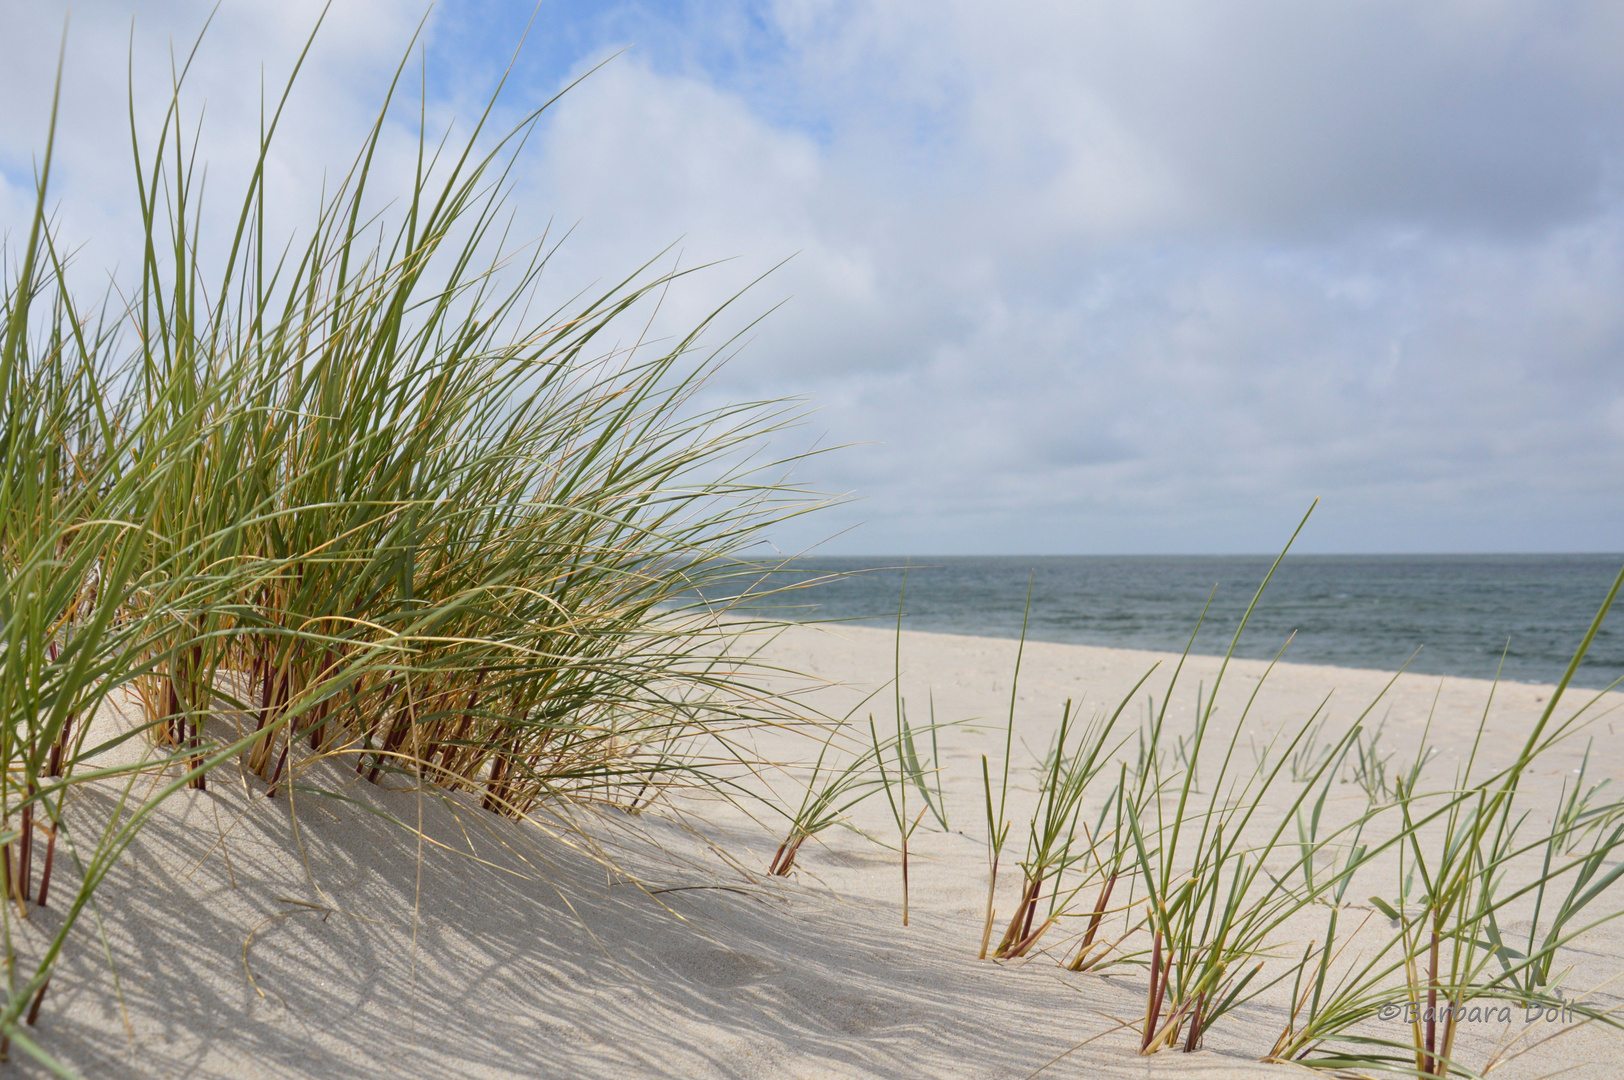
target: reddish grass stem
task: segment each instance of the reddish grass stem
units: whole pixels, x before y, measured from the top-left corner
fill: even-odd
[[[805,838],[803,834],[781,844],[769,869],[770,873],[776,876],[786,876],[793,867],[797,853]]]
[[[1148,1049],[1155,1032],[1155,1021],[1159,1017],[1161,1004],[1159,992],[1162,988],[1159,984],[1162,962],[1162,931],[1158,928],[1154,933],[1153,942],[1151,976],[1147,996],[1147,1011],[1144,1026],[1141,1048],[1142,1053]]]
[[[1112,874],[1105,883],[1091,917],[1086,933],[1071,967],[1072,971],[1083,971],[1093,966],[1093,961],[1088,960],[1087,957],[1107,909],[1111,893],[1117,880],[1118,874]]]
[[[1206,992],[1204,991],[1198,995],[1195,1007],[1192,1014],[1191,1026],[1184,1049],[1186,1053],[1192,1052],[1199,1047],[1202,1017],[1205,1002]]]
[[[36,993],[32,1001],[26,1017],[26,1024],[32,1027],[36,1024],[43,1000],[50,983],[48,977]]]
[[[54,859],[54,854],[57,838],[57,825],[54,821],[48,829],[48,837],[37,902],[41,908],[46,906]]]
[[[1438,993],[1437,974],[1440,943],[1439,935],[1435,927],[1431,935],[1428,983],[1429,984],[1425,1022],[1425,1049],[1422,1072],[1427,1075],[1437,1075],[1434,1056],[1436,1048],[1436,1009]]]
[[[909,890],[907,833],[904,829],[901,838],[901,867],[903,892],[902,913],[902,925],[909,926]]]
[[[33,805],[23,807],[21,814],[21,833],[19,841],[18,872],[18,895],[24,897],[29,892],[32,879],[33,817]],[[32,795],[32,783],[28,794]]]

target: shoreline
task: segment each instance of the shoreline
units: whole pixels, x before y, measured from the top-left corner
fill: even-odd
[[[1027,647],[1042,645],[1115,654],[1129,654],[1177,660],[1181,654],[1176,651],[1076,642],[1059,641],[1027,637]],[[876,633],[892,639],[896,634],[895,626],[882,626],[883,617],[875,616],[873,626],[857,625],[858,620],[790,621],[784,625],[811,631],[849,629],[865,633]],[[1391,677],[1402,672],[1389,668],[1362,667],[1287,659],[1277,661],[1277,667],[1356,673],[1360,675]],[[1019,644],[1020,638],[991,634],[972,634],[953,631],[908,629],[905,625],[902,633],[907,637],[958,639],[988,644],[1007,643]],[[1442,679],[1493,685],[1495,680],[1482,677],[1412,671],[1403,671],[1407,677]],[[1498,685],[1514,685],[1555,689],[1555,681],[1541,682],[1502,678]],[[1220,662],[1225,654],[1218,652],[1198,652],[1191,650],[1189,658]],[[1230,664],[1269,664],[1269,660],[1236,655]],[[1566,692],[1603,692],[1603,687],[1586,687],[1570,684]],[[1615,692],[1624,697],[1624,675],[1620,675]]]
[[[876,615],[822,620],[783,620],[781,625],[814,631],[846,629],[895,637],[895,616]],[[1029,635],[1026,639],[1028,646],[1039,645],[1151,655],[1176,659],[1181,654],[1175,649],[1166,650],[1037,638]],[[908,635],[1018,644],[1020,635],[979,634],[933,629],[908,629],[905,622],[903,633]],[[1308,660],[1280,659],[1279,665],[1390,676],[1399,672],[1392,668],[1355,666]],[[1489,685],[1497,681],[1490,677],[1419,671],[1407,668],[1405,675],[1426,678],[1468,681]],[[1602,692],[1608,690],[1624,694],[1624,674],[1620,674],[1611,684],[1596,686],[1571,683],[1567,692]],[[1498,680],[1498,684],[1553,688],[1562,671],[1559,667],[1550,680],[1528,680],[1505,676]],[[1224,653],[1191,650],[1190,657],[1216,661],[1223,659]],[[1270,663],[1262,657],[1236,655],[1231,663]],[[1575,649],[1582,634],[1576,634],[1574,641]]]

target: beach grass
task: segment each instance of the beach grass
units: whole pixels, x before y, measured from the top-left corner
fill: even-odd
[[[1479,1076],[1506,1060],[1506,1046],[1476,1066],[1459,1059],[1455,1039],[1460,1018],[1492,1001],[1559,1011],[1616,1028],[1620,1018],[1552,988],[1560,950],[1624,909],[1601,901],[1624,875],[1624,803],[1603,801],[1604,783],[1585,784],[1591,749],[1544,819],[1517,800],[1520,780],[1540,758],[1585,731],[1599,694],[1560,720],[1557,705],[1624,582],[1622,571],[1514,760],[1485,777],[1473,776],[1489,701],[1464,765],[1443,784],[1427,782],[1436,751],[1423,729],[1411,763],[1399,770],[1369,722],[1387,691],[1368,701],[1350,725],[1332,727],[1325,698],[1311,714],[1289,723],[1244,767],[1236,751],[1249,714],[1286,648],[1261,673],[1237,715],[1216,724],[1218,691],[1247,621],[1243,616],[1211,686],[1196,689],[1196,725],[1190,736],[1168,736],[1165,722],[1188,648],[1139,731],[1108,739],[1127,701],[1093,722],[1072,757],[1064,752],[1077,724],[1068,702],[1050,751],[1038,764],[1037,795],[1015,913],[990,956],[1004,961],[1024,957],[1050,925],[1082,920],[1064,967],[1074,972],[1139,969],[1146,974],[1144,1012],[1136,1025],[1140,1053],[1196,1049],[1226,1015],[1289,984],[1288,1017],[1273,1047],[1259,1047],[1260,1059],[1352,1075],[1392,1072],[1418,1077]],[[996,893],[996,860],[1006,831],[983,756],[983,788],[989,841],[989,895]],[[1093,829],[1080,825],[1085,795],[1113,757],[1115,785],[1100,799]],[[1354,784],[1365,796],[1364,811],[1329,815],[1328,800],[1337,783]],[[1326,913],[1321,937],[1293,956],[1283,948],[1317,910]],[[1369,929],[1374,915],[1392,922],[1393,933],[1372,947]],[[1502,927],[1513,910],[1528,923],[1514,943]],[[1377,1022],[1410,1017],[1405,1037],[1395,1038]],[[1047,918],[1034,919],[1044,880],[1052,887]],[[1368,911],[1349,934],[1339,920],[1356,905]],[[1073,903],[1091,883],[1098,887],[1093,905]],[[1354,885],[1381,890],[1363,905]],[[1226,724],[1228,739],[1212,747],[1209,737]],[[1123,881],[1132,895],[1111,906]],[[1208,764],[1204,791],[1196,778],[1203,762]],[[1268,584],[1267,575],[1251,601],[1255,608]]]
[[[203,207],[202,167],[181,105],[185,62],[153,139],[144,142],[131,105],[132,190],[142,262],[111,298],[84,308],[50,214],[52,143],[42,156],[29,235],[7,261],[0,381],[5,389],[0,515],[3,604],[0,880],[8,897],[8,991],[0,1033],[45,1060],[19,1023],[33,1023],[72,916],[24,979],[10,945],[9,921],[48,901],[62,843],[76,850],[74,917],[157,802],[180,787],[205,789],[212,769],[236,760],[272,799],[323,761],[342,760],[375,783],[393,776],[473,795],[488,811],[517,818],[557,800],[643,809],[672,787],[714,785],[739,756],[733,734],[792,714],[728,649],[740,626],[702,597],[759,568],[738,558],[769,527],[820,502],[789,483],[790,462],[761,456],[798,407],[784,401],[715,402],[705,388],[738,339],[703,343],[714,316],[675,339],[648,339],[650,313],[687,272],[643,266],[598,292],[548,308],[543,279],[553,244],[508,242],[510,169],[546,103],[501,132],[490,129],[495,99],[460,142],[418,128],[416,173],[383,181],[374,169],[388,118],[403,109],[404,57],[369,133],[295,241],[268,232],[267,163],[299,66],[267,110],[246,188],[225,219]],[[140,772],[165,778],[96,834],[76,832],[68,791]],[[86,743],[99,708],[113,700],[137,703],[139,721],[109,741]]]

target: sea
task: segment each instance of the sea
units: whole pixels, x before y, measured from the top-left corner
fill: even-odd
[[[763,564],[746,589],[729,589],[757,613],[783,619],[895,628],[899,614],[907,630],[1014,638],[1104,646],[1220,655],[1229,649],[1237,625],[1275,560],[1273,556],[1091,556],[815,557]],[[1257,601],[1235,651],[1240,657],[1271,658],[1284,647],[1287,661],[1444,675],[1551,684],[1561,678],[1624,563],[1624,554],[1511,555],[1287,555]],[[1623,595],[1595,638],[1573,680],[1578,687],[1604,688],[1624,673],[1624,600]]]

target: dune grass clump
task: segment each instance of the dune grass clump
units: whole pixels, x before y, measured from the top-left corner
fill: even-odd
[[[1188,774],[1168,791],[1177,795],[1172,812],[1129,816],[1141,880],[1148,895],[1137,931],[1151,935],[1146,1013],[1139,1030],[1142,1053],[1178,1044],[1191,1051],[1218,1017],[1290,977],[1290,1020],[1264,1059],[1335,1071],[1372,1069],[1428,1077],[1479,1075],[1459,1061],[1455,1046],[1456,1027],[1471,1005],[1497,1001],[1561,1010],[1615,1027],[1619,1020],[1599,1007],[1564,999],[1549,988],[1557,951],[1620,911],[1596,905],[1624,874],[1617,860],[1624,847],[1624,808],[1563,794],[1547,828],[1527,836],[1528,812],[1517,806],[1516,786],[1533,761],[1582,728],[1588,705],[1558,724],[1552,720],[1557,703],[1624,581],[1621,573],[1548,705],[1512,764],[1481,780],[1471,776],[1486,722],[1460,775],[1432,792],[1422,788],[1423,769],[1433,754],[1423,731],[1413,766],[1390,779],[1389,797],[1367,776],[1368,809],[1324,829],[1321,822],[1335,773],[1346,764],[1376,775],[1375,738],[1362,735],[1365,713],[1340,740],[1303,756],[1296,747],[1319,737],[1323,722],[1320,712],[1300,723],[1278,766],[1265,770],[1261,756],[1250,779],[1225,785],[1235,744],[1226,749],[1216,785],[1227,793],[1193,814],[1187,811]],[[1378,856],[1396,856],[1398,903],[1371,896],[1369,904],[1392,920],[1396,933],[1372,951],[1339,934],[1338,920],[1356,880],[1368,881]],[[1328,911],[1324,939],[1266,977],[1262,973],[1279,954],[1287,921],[1322,904]],[[1281,823],[1259,832],[1247,828],[1286,763],[1304,787],[1294,795]],[[1513,905],[1533,901],[1526,941],[1511,943],[1499,927]],[[1264,868],[1271,853],[1290,851],[1285,823],[1295,821],[1298,853],[1288,867]],[[1405,1017],[1409,1039],[1373,1033],[1372,1020]],[[1194,853],[1176,861],[1176,845],[1185,826],[1197,826]],[[1201,715],[1195,758],[1210,716]]]
[[[1324,799],[1308,802],[1316,787],[1333,775],[1358,728],[1328,746],[1303,754],[1322,728],[1325,702],[1300,724],[1269,767],[1264,754],[1249,773],[1235,771],[1240,734],[1268,676],[1268,670],[1249,693],[1204,797],[1192,802],[1196,767],[1212,729],[1218,693],[1245,626],[1285,553],[1281,553],[1239,621],[1212,688],[1206,694],[1181,774],[1152,782],[1146,813],[1127,815],[1137,880],[1145,891],[1144,924],[1150,935],[1149,978],[1140,1043],[1141,1054],[1179,1045],[1187,1052],[1197,1049],[1213,1023],[1272,984],[1259,979],[1263,957],[1283,924],[1331,885],[1313,880],[1313,861],[1328,840],[1299,827],[1294,871],[1301,872],[1304,888],[1265,868],[1272,854],[1289,846],[1288,829],[1312,805],[1310,821],[1317,823]],[[1268,793],[1286,773],[1304,782],[1278,820],[1258,828],[1254,821]],[[1161,731],[1160,716],[1152,736]]]
[[[1381,743],[1381,738],[1385,725],[1385,720],[1372,731],[1362,733],[1354,742],[1352,748],[1353,752],[1348,760],[1344,780],[1357,784],[1371,804],[1383,804],[1391,798],[1393,793],[1393,778],[1389,773],[1388,765],[1393,756],[1392,752],[1384,752]]]
[[[938,730],[933,696],[930,700],[930,722],[924,730],[931,740],[931,756],[925,757],[918,748],[914,727],[910,724],[901,690],[901,637],[905,603],[907,571],[905,567],[899,601],[893,657],[894,734],[882,741],[872,715],[869,719],[870,738],[880,782],[898,835],[902,884],[902,925],[909,925],[909,841],[927,814],[931,814],[943,832],[948,832],[947,811],[941,788]],[[916,790],[923,805],[910,821],[908,800],[910,787]],[[892,765],[887,767],[888,749]]]
[[[698,329],[676,342],[615,348],[605,335],[672,278],[626,282],[576,307],[533,314],[549,249],[511,250],[501,243],[505,172],[534,115],[487,147],[483,119],[460,148],[434,147],[420,131],[418,166],[391,227],[372,212],[371,171],[389,102],[347,175],[316,209],[316,227],[300,249],[283,250],[264,231],[266,135],[224,266],[209,281],[186,200],[195,180],[173,102],[140,183],[148,254],[130,316],[141,330],[129,382],[143,410],[173,392],[210,401],[210,438],[173,470],[155,508],[160,536],[208,544],[221,564],[265,567],[252,589],[219,598],[230,613],[211,622],[191,612],[172,613],[172,655],[141,699],[160,736],[195,746],[217,695],[253,730],[246,766],[274,788],[306,753],[345,752],[370,780],[398,770],[478,794],[487,809],[516,816],[560,794],[628,802],[672,762],[680,731],[716,730],[712,693],[730,678],[715,662],[713,613],[672,608],[698,585],[731,572],[727,559],[791,506],[786,491],[742,458],[786,417],[775,402],[701,408],[695,397],[721,352],[697,353]]]
[[[1285,1024],[1273,1046],[1257,1048],[1260,1059],[1350,1075],[1384,1072],[1431,1078],[1480,1075],[1527,1049],[1505,1042],[1478,1071],[1463,1063],[1455,1040],[1463,1018],[1504,1004],[1621,1028],[1617,1015],[1560,991],[1561,953],[1585,933],[1624,912],[1612,894],[1624,872],[1624,802],[1604,801],[1605,781],[1586,785],[1590,752],[1562,789],[1544,824],[1517,794],[1520,780],[1541,757],[1583,731],[1600,695],[1559,721],[1556,707],[1624,583],[1621,571],[1544,711],[1533,723],[1515,757],[1488,776],[1473,775],[1489,717],[1487,704],[1465,766],[1443,784],[1428,781],[1430,716],[1409,764],[1399,769],[1380,741],[1384,725],[1365,726],[1393,681],[1339,735],[1328,729],[1329,695],[1307,716],[1286,724],[1242,766],[1238,748],[1250,714],[1280,655],[1268,665],[1218,743],[1217,696],[1249,616],[1267,589],[1271,568],[1241,619],[1212,686],[1197,690],[1195,729],[1170,748],[1165,720],[1189,647],[1139,733],[1106,739],[1122,707],[1084,736],[1071,773],[1062,749],[1074,723],[1068,704],[1056,748],[1041,762],[1025,872],[1014,918],[991,953],[996,958],[1027,956],[1040,933],[1063,920],[1082,921],[1062,966],[1074,972],[1140,970],[1146,973],[1144,1013],[1134,1024],[1141,1054],[1198,1049],[1214,1026],[1241,1007],[1268,1008],[1289,985]],[[1035,917],[1034,869],[1064,870],[1076,863],[1080,884],[1053,888],[1048,918]],[[1080,792],[1114,754],[1118,779],[1086,826]],[[991,883],[1004,836],[983,758]],[[1330,811],[1337,783],[1357,784],[1363,809]],[[1297,934],[1323,910],[1323,931],[1304,946]],[[1072,899],[1095,882],[1096,902],[1073,909]],[[1366,908],[1351,928],[1342,924],[1350,906]],[[1205,760],[1205,791],[1195,778]]]
[[[1472,776],[1485,736],[1487,706],[1465,764],[1448,783],[1429,790],[1421,785],[1429,750],[1424,735],[1414,763],[1395,788],[1393,808],[1400,820],[1387,826],[1398,846],[1398,900],[1372,895],[1370,902],[1396,930],[1381,946],[1347,964],[1338,979],[1327,981],[1337,939],[1333,921],[1316,965],[1313,996],[1300,999],[1268,1058],[1332,1070],[1367,1067],[1425,1077],[1480,1075],[1459,1059],[1455,1044],[1460,1022],[1466,1017],[1535,1008],[1619,1028],[1620,1020],[1602,1007],[1565,996],[1551,985],[1558,952],[1585,932],[1624,913],[1597,903],[1624,875],[1624,804],[1587,805],[1583,813],[1565,787],[1544,829],[1527,830],[1532,814],[1518,794],[1522,778],[1541,755],[1582,729],[1599,694],[1562,721],[1555,711],[1624,582],[1622,570],[1543,711],[1510,764],[1481,779]],[[1397,1017],[1409,1038],[1374,1033],[1370,1021]],[[1513,940],[1502,926],[1527,911],[1526,939]],[[1501,1062],[1513,1044],[1506,1044],[1481,1072]]]
[[[549,308],[542,300],[550,246],[508,244],[510,169],[541,108],[504,133],[489,130],[495,100],[460,144],[418,131],[415,173],[383,185],[376,168],[405,62],[350,167],[311,209],[310,226],[293,240],[268,233],[267,159],[298,69],[267,116],[246,188],[226,223],[202,206],[201,168],[179,106],[185,65],[151,144],[132,133],[140,266],[101,306],[81,307],[49,215],[50,145],[43,156],[30,235],[7,259],[0,367],[0,618],[0,882],[19,916],[47,898],[61,843],[76,844],[75,914],[158,800],[182,785],[205,789],[210,770],[236,757],[272,797],[320,761],[341,760],[374,782],[395,774],[474,796],[488,811],[517,818],[552,800],[596,801],[638,811],[672,785],[708,783],[739,755],[728,747],[734,730],[786,712],[727,651],[732,627],[696,594],[752,567],[735,559],[770,525],[817,503],[784,482],[788,463],[760,460],[761,448],[794,414],[784,402],[707,403],[705,383],[732,346],[701,347],[703,325],[673,340],[647,340],[650,311],[681,274],[641,270],[597,294]],[[63,805],[69,787],[144,770],[167,772],[168,782],[95,835],[81,835]],[[67,920],[31,980],[13,973],[0,1030],[37,1054],[16,1021],[42,990],[73,919]],[[97,746],[85,742],[100,704],[135,701],[140,722]],[[149,747],[138,762],[109,762],[144,738]]]
[[[1341,739],[1305,755],[1298,750],[1324,730],[1321,710],[1301,723],[1272,770],[1259,755],[1250,778],[1228,781],[1235,740],[1226,748],[1210,805],[1189,810],[1190,774],[1153,784],[1147,813],[1128,815],[1137,865],[1134,877],[1148,892],[1140,917],[1127,913],[1129,934],[1149,934],[1149,981],[1139,1046],[1146,1055],[1182,1042],[1191,1051],[1220,1016],[1290,978],[1290,1019],[1264,1059],[1337,1072],[1373,1070],[1436,1078],[1481,1075],[1460,1061],[1455,1036],[1470,1007],[1498,1003],[1535,1007],[1617,1027],[1617,1016],[1551,989],[1559,950],[1621,910],[1598,903],[1624,876],[1624,805],[1599,801],[1599,788],[1563,790],[1545,828],[1529,831],[1530,813],[1517,800],[1518,783],[1534,761],[1583,728],[1593,700],[1559,723],[1554,709],[1624,581],[1620,573],[1545,710],[1512,763],[1483,779],[1471,776],[1487,723],[1487,707],[1466,765],[1450,782],[1428,790],[1423,773],[1433,753],[1423,730],[1412,766],[1392,775],[1362,726],[1376,701]],[[1338,920],[1357,882],[1367,882],[1380,855],[1397,864],[1396,902],[1372,895],[1368,904],[1392,922],[1395,933],[1371,949],[1368,937],[1340,933]],[[1336,772],[1347,764],[1370,799],[1364,811],[1324,827],[1325,806]],[[1278,964],[1288,921],[1321,905],[1328,910],[1324,935],[1293,962]],[[1247,827],[1286,766],[1302,784],[1277,826]],[[1154,752],[1160,735],[1153,725],[1142,759],[1154,773],[1167,758]],[[1501,925],[1529,909],[1525,939],[1512,941]],[[1395,1038],[1371,1023],[1400,1017],[1409,1038]],[[1201,714],[1191,764],[1198,758],[1210,715]],[[1184,830],[1194,829],[1194,853],[1177,857]],[[1112,963],[1145,963],[1144,954],[1129,948]],[[1289,866],[1264,866],[1274,852],[1287,853]],[[1286,829],[1296,822],[1296,858]],[[1234,729],[1238,737],[1256,688]],[[1507,1046],[1482,1071],[1505,1059]]]
[[[1097,716],[1079,728],[1071,701],[1066,702],[1055,740],[1039,772],[1038,805],[1029,823],[1026,855],[1020,865],[1022,880],[1020,898],[1004,934],[993,953],[996,958],[1014,958],[1026,955],[1052,926],[1069,913],[1071,902],[1093,883],[1100,886],[1100,904],[1095,909],[1102,912],[1121,867],[1102,855],[1104,818],[1115,802],[1118,830],[1121,825],[1125,772],[1091,830],[1082,816],[1085,797],[1094,779],[1109,766],[1111,753],[1123,743],[1110,741],[1118,720],[1134,695],[1155,670],[1153,665],[1110,714]],[[1050,892],[1045,918],[1035,920],[1046,886]],[[1080,949],[1079,956],[1087,952],[1087,942]]]
[[[785,815],[789,820],[787,831],[769,863],[769,874],[785,877],[794,869],[798,855],[805,842],[843,821],[847,812],[885,786],[878,769],[878,758],[887,745],[876,738],[872,742],[860,740],[847,730],[853,714],[849,713],[833,725],[823,740],[796,810]]]
[[[841,718],[824,725],[825,733],[795,811],[776,807],[789,821],[787,832],[769,863],[769,874],[786,877],[793,869],[803,843],[835,825],[851,826],[847,814],[873,795],[883,792],[898,836],[902,884],[902,924],[909,924],[909,841],[928,814],[945,833],[949,828],[941,781],[941,756],[937,734],[945,724],[937,721],[932,697],[928,723],[921,728],[910,723],[902,691],[901,635],[906,595],[906,567],[899,602],[894,642],[892,680],[868,694]],[[871,712],[868,717],[868,740],[846,729],[855,715],[887,686],[893,691],[894,727],[883,738]],[[910,817],[910,788],[919,795],[919,811]],[[930,738],[929,755],[919,749],[925,736]]]

